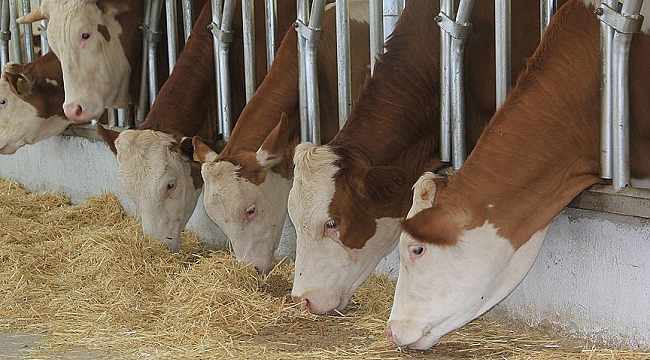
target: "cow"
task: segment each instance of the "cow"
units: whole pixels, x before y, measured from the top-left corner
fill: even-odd
[[[141,76],[140,72],[142,60],[142,33],[140,29],[144,19],[145,0],[104,0],[100,1],[56,0],[44,0],[39,7],[26,16],[18,18],[18,23],[26,23],[48,18],[48,40],[52,50],[60,59],[63,73],[65,92],[64,111],[67,118],[76,123],[84,123],[100,117],[106,107],[122,108],[138,100]],[[161,81],[166,79],[166,62],[162,62],[159,69]],[[208,0],[194,0],[193,5],[200,8]]]
[[[425,169],[434,170],[440,168],[439,147],[439,27],[433,19],[439,9],[438,1],[410,0],[385,46],[387,51],[376,64],[373,75],[338,135],[326,145],[318,146],[308,143],[300,144],[295,148],[293,185],[288,199],[288,211],[297,233],[295,269],[292,297],[302,308],[319,315],[334,310],[343,311],[356,288],[365,281],[380,260],[395,248],[399,234],[398,221],[406,216],[410,203],[410,188]],[[478,1],[474,13],[472,33],[467,41],[465,60],[467,85],[465,92],[467,105],[467,143],[470,148],[495,110],[494,73],[494,35],[493,2]],[[513,22],[516,29],[512,34],[512,71],[516,73],[525,67],[525,57],[533,53],[539,37],[538,5],[527,1],[513,3]]]
[[[202,173],[205,185],[204,196],[204,206],[208,215],[227,234],[237,259],[253,266],[261,273],[267,273],[275,265],[274,253],[279,243],[286,216],[287,200],[293,174],[293,148],[298,144],[300,133],[298,87],[298,71],[297,36],[295,29],[289,29],[283,39],[272,67],[264,81],[242,113],[225,148],[217,154],[195,137],[194,146],[196,157],[203,162]],[[334,7],[328,5],[322,20],[323,35],[318,46],[318,69],[321,141],[326,142],[332,139],[339,129],[337,89],[337,51]],[[355,97],[368,72],[369,51],[368,3],[364,0],[350,2],[351,80],[352,97]]]
[[[177,252],[180,247],[180,233],[187,223],[194,210],[203,185],[199,163],[192,160],[191,137],[197,135],[216,143],[220,136],[216,121],[217,113],[215,75],[215,64],[213,55],[212,34],[207,28],[211,21],[211,7],[208,1],[202,9],[186,45],[169,79],[165,82],[144,123],[136,130],[126,130],[120,133],[98,126],[98,133],[116,154],[118,163],[118,181],[120,186],[136,205],[137,210],[141,217],[144,232],[157,239],[172,251]],[[239,116],[245,104],[243,45],[241,17],[236,17],[233,26],[235,36],[229,55],[233,114]],[[255,32],[257,40],[256,57],[258,86],[266,72],[263,11],[256,11]],[[278,7],[278,32],[289,28],[295,17],[295,1]],[[262,9],[263,2],[258,0],[255,5]],[[183,137],[188,137],[187,141],[182,142]]]
[[[602,181],[599,177],[599,100],[599,22],[590,3],[587,7],[582,0],[571,0],[559,9],[552,20],[540,44],[508,98],[486,127],[475,148],[459,171],[445,180],[429,173],[422,176],[414,186],[412,206],[407,219],[403,221],[399,247],[401,262],[392,310],[388,322],[387,335],[396,345],[423,350],[435,345],[443,335],[465,324],[485,312],[509,294],[525,276],[535,260],[551,221],[582,190]],[[630,64],[630,127],[631,175],[639,178],[650,177],[650,123],[646,121],[650,110],[650,75],[646,69],[650,48],[650,37],[644,34],[633,37]]]
[[[3,69],[2,76],[0,80],[0,154],[12,154],[21,147],[56,135],[64,131],[71,122],[64,115],[62,107],[64,97],[62,73],[58,58],[50,52],[27,64],[8,63]]]

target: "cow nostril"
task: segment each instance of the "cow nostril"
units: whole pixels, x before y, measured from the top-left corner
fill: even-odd
[[[299,304],[300,309],[309,311],[309,300],[306,298],[298,296],[292,296],[293,301],[297,304]]]
[[[83,109],[82,109],[81,105],[77,105],[75,110],[75,114],[77,117],[81,117],[83,113]]]
[[[254,269],[257,271],[258,275],[262,275],[263,273],[263,272],[259,267],[255,266],[254,265]]]
[[[393,333],[390,326],[387,326],[386,333],[387,337],[392,341],[393,341]]]

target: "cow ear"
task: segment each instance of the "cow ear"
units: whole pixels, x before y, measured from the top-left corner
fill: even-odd
[[[195,136],[192,138],[193,154],[193,160],[201,163],[208,162],[212,162],[216,160],[218,154],[214,151],[207,145],[205,143],[199,136]]]
[[[194,152],[194,148],[192,143],[193,139],[192,137],[182,137],[182,138],[179,145],[179,149],[181,154],[191,160],[193,160]]]
[[[23,67],[21,64],[14,63],[10,63],[5,66],[3,70],[3,76],[7,81],[11,89],[11,91],[20,96],[28,96],[31,94],[34,87],[34,82],[22,73]]]
[[[101,139],[104,141],[114,154],[117,154],[117,150],[115,146],[115,141],[120,133],[116,131],[104,128],[102,124],[96,124],[96,130]]]
[[[413,200],[411,209],[406,217],[410,217],[420,211],[433,206],[436,193],[439,187],[441,188],[445,186],[444,178],[432,172],[425,172],[416,182],[413,186]]]
[[[392,166],[377,166],[373,167],[370,167],[363,176],[363,192],[366,197],[374,200],[378,200],[394,198],[403,194],[404,182],[406,181],[404,172],[400,168]]]
[[[279,122],[269,134],[256,153],[256,157],[261,166],[266,168],[270,168],[282,162],[284,155],[288,152],[293,151],[298,141],[297,132],[298,127],[294,118],[289,119],[286,113],[282,112]]]

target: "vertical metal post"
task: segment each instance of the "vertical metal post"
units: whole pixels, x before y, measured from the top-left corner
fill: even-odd
[[[162,0],[152,0],[150,13],[149,24],[145,24],[148,28],[145,34],[148,38],[148,65],[149,87],[149,105],[152,106],[156,98],[158,89],[157,60],[157,51],[159,38],[158,33],[159,25],[162,12]]]
[[[28,23],[23,25],[24,40],[25,48],[25,62],[30,62],[35,59],[34,50],[33,37],[32,24]],[[23,17],[31,12],[30,0],[22,0]]]
[[[178,55],[178,49],[177,36],[178,32],[177,19],[177,0],[165,0],[165,18],[167,26],[167,36],[168,58],[168,70],[170,74],[175,66]]]
[[[465,106],[463,85],[464,73],[464,53],[466,37],[453,37],[451,43],[452,56],[451,66],[452,80],[451,78],[452,100],[452,120],[451,124],[452,144],[452,166],[454,170],[459,170],[466,158],[465,135]],[[456,17],[456,24],[463,26],[469,25],[476,0],[461,0],[458,9]]]
[[[214,37],[213,37],[215,56],[215,68],[219,109],[219,118],[220,128],[224,141],[229,140],[232,128],[231,121],[232,114],[231,103],[229,65],[228,67],[230,44],[232,42],[233,32],[232,23],[234,18],[235,0],[216,0],[212,0],[212,13],[213,21],[211,27]]]
[[[613,166],[612,149],[613,145],[612,138],[612,133],[613,115],[612,108],[613,104],[612,55],[612,42],[614,34],[614,29],[604,22],[600,22],[600,57],[602,74],[601,75],[601,117],[600,140],[600,176],[605,179],[612,179]],[[617,0],[605,0],[602,2],[611,8],[615,8]]]
[[[305,78],[307,87],[307,105],[308,121],[311,132],[311,136],[310,141],[315,144],[321,144],[320,127],[319,96],[318,88],[317,65],[317,50],[325,4],[325,0],[313,0],[308,27],[312,35],[306,39],[304,56],[306,76]]]
[[[511,86],[511,0],[495,0],[495,28],[496,84],[496,108],[498,109],[503,103],[507,96]]]
[[[248,102],[252,97],[256,89],[256,70],[255,47],[255,20],[254,11],[255,13],[254,2],[251,0],[242,0],[242,17],[243,33],[244,55],[245,90],[246,102]]]
[[[301,142],[310,141],[311,137],[310,129],[308,121],[307,90],[305,64],[305,47],[306,39],[298,34],[297,40],[298,52],[299,78],[299,106],[301,129]],[[297,0],[297,19],[293,26],[298,30],[300,24],[306,24],[309,19],[309,4],[308,0]]]
[[[277,5],[276,0],[265,0],[266,40],[266,50],[267,70],[269,70],[274,60],[275,56],[275,51],[276,39],[275,32],[277,28]]]
[[[556,4],[556,0],[540,0],[540,35],[543,35],[545,31],[548,26],[557,6]]]
[[[450,49],[451,43],[451,34],[446,31],[442,26],[440,32],[440,119],[441,123],[440,128],[440,143],[441,161],[446,162],[451,162],[451,85],[451,71],[450,73],[451,53]],[[443,18],[455,19],[453,0],[440,0],[440,13],[435,19],[441,24]]]
[[[373,73],[376,59],[378,55],[383,53],[384,38],[383,29],[383,0],[370,0],[369,9],[370,31],[370,64],[371,74]]]
[[[349,11],[349,4],[348,0],[336,0],[336,23],[337,45],[337,64],[338,86],[339,125],[339,128],[342,128],[350,112],[352,104],[351,95],[350,47]]]
[[[9,4],[8,0],[2,0],[1,4],[0,23],[0,65],[3,66],[9,61],[9,42],[11,35],[9,28]]]
[[[21,63],[23,62],[22,52],[21,41],[19,26],[16,21],[18,16],[16,0],[9,0],[9,12],[10,24],[11,38],[13,57],[11,60]]]
[[[400,0],[383,0],[383,33],[384,43],[390,35],[394,29],[396,24],[403,9],[403,4],[400,4]]]
[[[182,0],[183,17],[184,39],[185,44],[189,37],[192,30],[193,24],[193,4],[192,0]]]

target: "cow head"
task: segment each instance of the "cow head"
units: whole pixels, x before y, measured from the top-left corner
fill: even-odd
[[[59,107],[63,99],[63,85],[56,80],[47,78],[37,79],[33,73],[25,70],[25,65],[10,63],[4,67],[0,84],[0,154],[12,154],[20,147],[51,137],[64,131],[71,122],[60,114],[60,111],[51,111],[49,103],[58,101]]]
[[[118,168],[117,176],[119,185],[136,206],[137,211],[141,218],[143,230],[146,235],[153,237],[168,247],[170,251],[177,252],[180,248],[180,234],[186,225],[194,210],[200,194],[202,183],[200,178],[198,164],[191,161],[191,150],[187,151],[184,146],[188,141],[187,137],[181,144],[171,135],[163,132],[151,130],[125,130],[118,134],[109,130],[102,129],[98,126],[101,136],[117,154]]]
[[[352,293],[365,281],[381,259],[395,247],[399,233],[399,216],[385,216],[391,212],[384,210],[380,202],[391,207],[402,194],[403,174],[399,169],[387,166],[370,166],[364,161],[358,160],[342,169],[342,159],[328,146],[317,146],[307,143],[302,143],[296,147],[294,158],[295,165],[293,186],[289,194],[288,211],[296,229],[297,239],[295,270],[292,297],[310,312],[320,314],[335,310],[342,311],[346,306]]]
[[[65,88],[65,101],[63,105],[66,116],[72,121],[81,123],[100,118],[106,107],[124,107],[130,102],[129,83],[132,68],[123,42],[138,42],[139,36],[136,27],[125,29],[120,21],[122,16],[132,11],[132,7],[138,6],[134,1],[68,0],[44,0],[40,8],[17,21],[24,23],[44,18],[48,18],[48,40],[54,53],[60,58]],[[134,20],[133,26],[137,26],[135,22],[142,22],[141,18]]]
[[[444,183],[431,173],[426,173],[414,185],[413,203],[406,220],[402,224],[404,229],[399,240],[400,268],[392,310],[388,322],[387,335],[397,345],[422,350],[427,349],[436,344],[442,336],[462,326],[485,312],[510,293],[524,277],[532,265],[539,251],[548,227],[542,229],[535,233],[528,242],[516,249],[509,240],[499,235],[498,230],[488,221],[476,226],[470,226],[473,215],[463,211],[451,211],[443,206],[434,203],[437,187],[439,192],[444,191]]]
[[[238,260],[255,267],[259,273],[269,273],[275,262],[274,253],[279,243],[287,211],[287,198],[291,184],[291,180],[274,171],[275,168],[291,163],[292,144],[298,142],[293,130],[298,126],[290,127],[284,113],[280,121],[257,151],[243,151],[231,156],[220,157],[196,137],[194,139],[195,156],[203,163],[201,172],[204,182],[204,205],[206,212],[228,237]]]

